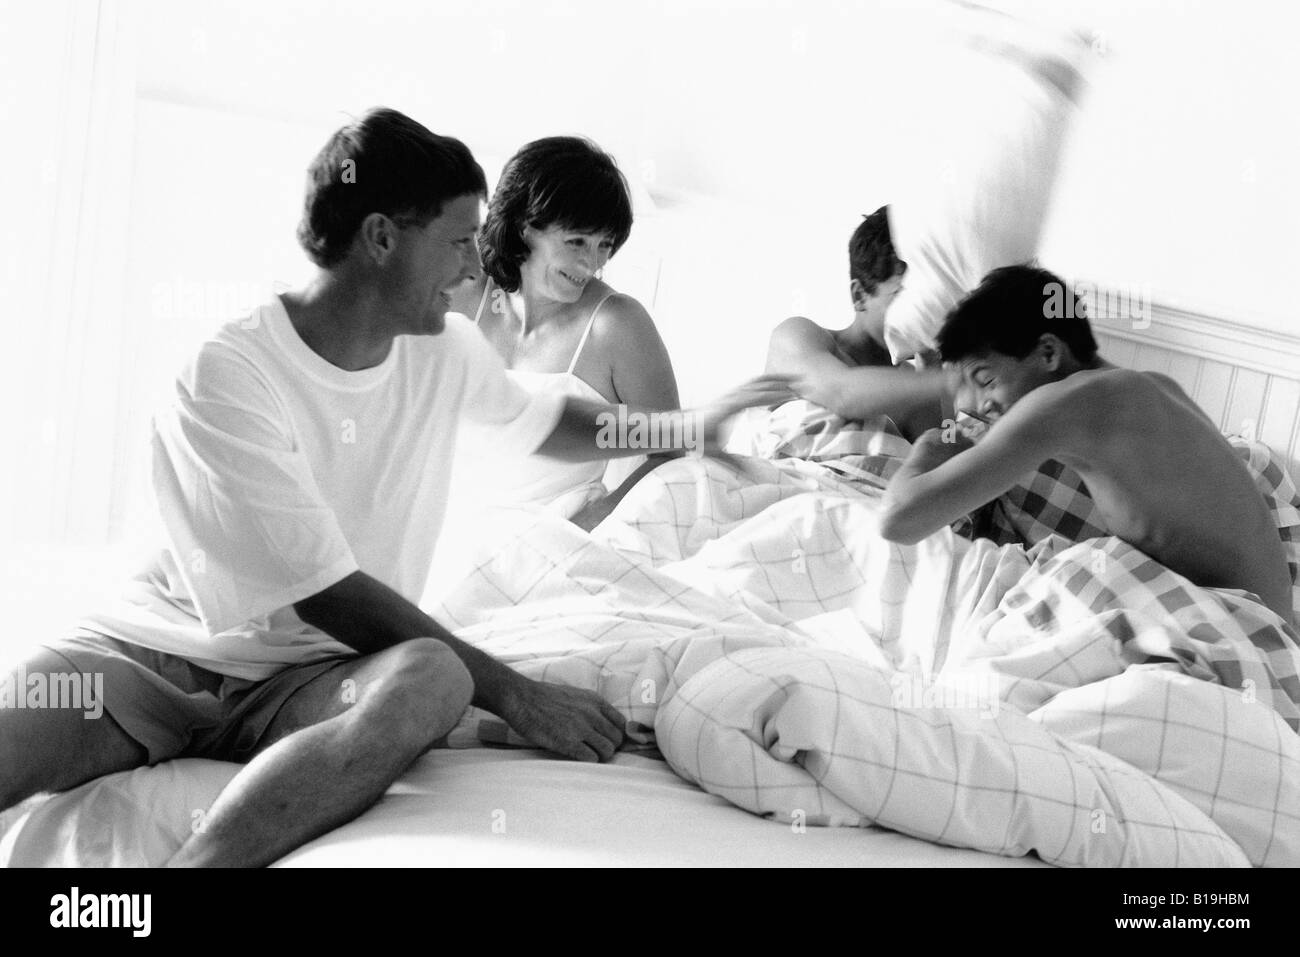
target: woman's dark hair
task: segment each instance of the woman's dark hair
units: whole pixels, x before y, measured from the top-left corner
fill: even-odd
[[[906,265],[897,255],[892,242],[888,219],[888,206],[884,206],[865,216],[851,236],[848,247],[850,278],[858,281],[868,295],[875,294],[879,284],[906,272]]]
[[[1050,271],[1028,264],[1003,267],[989,272],[977,287],[951,311],[937,338],[941,359],[945,362],[955,362],[973,356],[998,353],[1023,360],[1035,349],[1042,335],[1052,333],[1068,346],[1076,359],[1086,363],[1096,357],[1098,347],[1081,301],[1065,281]]]
[[[375,108],[333,134],[309,166],[303,213],[297,232],[299,243],[314,263],[325,268],[342,261],[364,219],[372,213],[383,213],[402,225],[423,225],[440,215],[446,202],[467,195],[486,196],[486,180],[481,168],[462,141],[436,134],[395,109]]]
[[[541,230],[553,226],[581,233],[611,233],[614,253],[626,242],[631,230],[633,217],[628,184],[612,157],[587,139],[557,135],[524,145],[506,164],[490,203],[479,238],[479,250],[486,274],[505,291],[515,292],[521,283],[520,267],[530,252],[522,236],[525,226]]]

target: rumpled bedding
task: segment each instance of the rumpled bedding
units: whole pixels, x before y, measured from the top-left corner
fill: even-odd
[[[891,419],[883,415],[864,422],[848,420],[806,399],[794,399],[770,411],[762,421],[751,425],[747,450],[760,457],[775,460],[796,459],[817,464],[851,481],[882,491],[912,449]],[[1013,543],[1033,545],[1054,534],[1076,541],[1107,535],[1104,522],[1080,476],[1058,461],[1049,461],[1027,475],[1004,495],[953,526],[964,537],[986,537],[999,544]]]
[[[657,748],[680,776],[759,815],[812,825],[881,826],[935,842],[1013,856],[1031,853],[1063,866],[1215,866],[1300,864],[1300,654],[1295,630],[1241,591],[1201,589],[1112,536],[1074,543],[1053,535],[1032,548],[965,539],[946,529],[911,547],[887,543],[877,533],[878,490],[807,460],[681,459],[661,467],[639,483],[592,535],[548,516],[532,518],[432,610],[459,635],[533,676],[595,690],[626,714],[636,744]],[[472,709],[452,737],[453,745],[511,742],[499,721]]]
[[[840,476],[883,490],[912,448],[890,417],[880,416],[866,422],[849,420],[807,399],[799,398],[784,403],[772,410],[753,431],[749,451],[759,457],[772,460],[797,459],[815,463]]]

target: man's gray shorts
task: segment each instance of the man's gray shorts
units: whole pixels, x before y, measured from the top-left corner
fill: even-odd
[[[289,667],[262,681],[236,678],[206,670],[189,660],[80,629],[75,635],[43,645],[65,659],[75,673],[103,673],[104,710],[147,751],[149,765],[181,756],[245,762],[256,752],[268,728],[288,699],[312,680],[345,663],[356,660],[356,656],[341,656]]]

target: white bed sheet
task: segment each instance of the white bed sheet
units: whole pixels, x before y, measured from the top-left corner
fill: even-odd
[[[430,751],[413,765],[376,806],[352,822],[298,849],[276,865],[290,867],[401,866],[840,866],[985,867],[1047,866],[1036,858],[1012,858],[940,846],[884,830],[808,827],[804,830],[756,817],[683,781],[662,761],[624,752],[606,765],[577,764],[529,750]],[[188,758],[107,777],[50,799],[25,816],[0,842],[0,863],[10,866],[153,866],[167,857],[239,766]]]

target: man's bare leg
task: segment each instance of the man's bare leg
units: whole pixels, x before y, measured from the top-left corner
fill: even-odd
[[[0,709],[0,810],[4,810],[39,792],[66,790],[106,774],[132,769],[149,763],[146,749],[126,733],[106,711],[97,717],[87,718],[85,710],[62,708],[6,708]],[[37,649],[23,664],[26,676],[79,673],[63,656],[46,649]],[[16,686],[21,673],[16,666],[12,675],[0,675],[0,680],[9,680],[19,694],[27,690]]]
[[[262,751],[230,781],[203,818],[204,824],[169,861],[168,866],[264,866],[310,840],[349,821],[373,804],[418,756],[452,729],[473,698],[473,683],[466,669],[445,643],[420,638],[339,666],[308,683],[288,700],[268,730]]]

